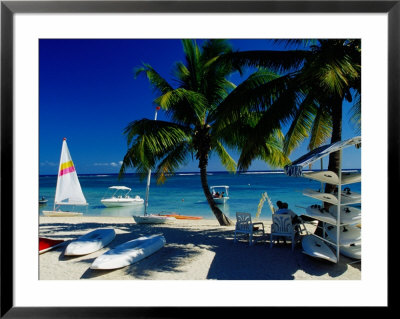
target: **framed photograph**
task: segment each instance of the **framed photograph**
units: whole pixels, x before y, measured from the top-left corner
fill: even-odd
[[[87,318],[176,317],[190,316],[190,311],[222,313],[226,307],[240,307],[239,312],[251,307],[298,307],[328,306],[388,307],[389,206],[393,201],[393,185],[398,182],[400,1],[279,1],[1,1],[1,316],[52,318],[56,316]],[[317,78],[317,72],[326,72],[328,80],[339,74],[335,89],[346,91],[340,98],[359,107],[355,117],[339,114],[342,140],[363,148],[349,165],[341,162],[338,186],[345,188],[341,169],[359,185],[345,193],[337,191],[339,212],[341,196],[360,196],[350,209],[362,213],[362,222],[352,225],[363,242],[362,257],[340,255],[338,250],[324,260],[307,250],[305,241],[296,245],[273,245],[271,219],[278,199],[291,198],[290,209],[300,210],[309,204],[300,202],[299,179],[289,179],[298,186],[290,186],[285,177],[300,168],[282,164],[287,158],[283,154],[279,173],[265,162],[265,153],[257,152],[258,134],[266,127],[258,123],[282,123],[294,114],[285,87],[296,87],[295,93],[310,104],[299,103],[297,108],[313,113],[311,122],[321,119],[317,114],[337,96],[315,93],[326,89],[321,82],[300,86],[306,78]],[[201,74],[217,60],[225,59],[213,72],[212,83],[222,89],[213,93],[213,104],[205,101],[189,78],[193,61],[200,61],[208,57]],[[330,45],[337,42],[347,50],[343,61],[332,57],[330,67],[340,71],[307,68],[309,63],[320,63],[319,59],[305,60],[300,45],[306,45],[308,53],[331,55],[337,46],[323,47],[324,40]],[[251,108],[253,99],[282,110],[281,118],[269,120],[259,108]],[[309,163],[300,156],[309,151],[305,143],[287,159],[306,171]],[[239,219],[252,216],[254,227],[236,244]],[[211,117],[201,125],[179,109],[182,101],[192,106],[191,114],[199,118],[202,110]],[[70,203],[87,208],[86,213],[65,211],[65,217],[47,217],[60,212],[60,206]],[[226,133],[225,125],[245,127],[240,139]],[[149,220],[153,223],[179,221],[181,226],[136,225]],[[48,240],[41,249],[55,249],[43,255],[37,253],[39,237]],[[252,234],[262,230],[266,238],[251,246]],[[242,173],[240,182],[221,170],[238,169]],[[122,264],[139,253],[140,267]],[[281,50],[266,61],[265,56],[255,59],[256,53]],[[209,132],[212,128],[231,149],[223,147]],[[85,234],[83,254],[74,240]],[[149,133],[149,122],[162,128],[154,136]],[[358,121],[359,134],[352,134],[350,121]],[[269,217],[256,224],[263,206]],[[257,94],[243,90],[258,85],[264,81]],[[248,109],[257,113],[257,125],[254,116],[243,120]],[[324,228],[332,238],[340,235],[329,228]],[[187,152],[188,158],[176,156],[176,151]],[[120,204],[137,207],[125,212]],[[331,135],[334,120],[326,120]],[[167,128],[160,147],[157,138]],[[165,179],[172,179],[172,183],[159,186]],[[211,53],[224,52],[210,60]],[[270,92],[270,101],[260,92]],[[288,292],[296,298],[281,298]],[[237,211],[252,213],[238,217]],[[326,161],[322,170],[331,170]],[[247,147],[249,159],[241,151]],[[99,193],[112,190],[108,197]],[[238,116],[244,105],[250,107]],[[135,159],[140,150],[141,163]],[[350,241],[340,245],[349,248]],[[270,150],[279,142],[271,142]],[[181,87],[175,90],[170,83]]]

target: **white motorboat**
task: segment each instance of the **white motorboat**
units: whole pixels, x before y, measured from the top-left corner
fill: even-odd
[[[112,191],[112,193],[111,197],[103,198],[101,201],[102,204],[107,207],[121,207],[135,205],[144,203],[144,199],[137,195],[134,197],[130,197],[129,194],[131,192],[131,188],[124,186],[112,186],[108,189]]]
[[[215,203],[218,204],[224,204],[228,201],[229,197],[229,186],[223,185],[221,186],[211,186],[210,189],[211,192]]]

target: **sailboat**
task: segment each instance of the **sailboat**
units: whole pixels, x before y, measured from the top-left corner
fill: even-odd
[[[148,170],[147,183],[145,201],[144,216],[133,216],[133,218],[137,224],[157,224],[169,222],[173,221],[176,219],[174,217],[157,215],[153,214],[148,214],[147,211],[149,195],[149,191],[151,176],[151,169]],[[155,116],[154,120],[156,121],[157,119],[157,113],[159,109],[160,111],[160,107],[156,107]]]
[[[66,141],[65,137],[63,141],[59,168],[54,203],[53,211],[42,211],[43,215],[50,217],[82,216],[81,212],[64,211],[60,210],[60,206],[87,206],[88,204],[83,194],[75,168],[70,155]]]

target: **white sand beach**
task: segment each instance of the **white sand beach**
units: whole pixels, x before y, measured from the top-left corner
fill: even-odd
[[[63,251],[66,245],[39,255],[39,280],[74,280],[83,279],[108,280],[259,280],[361,280],[361,262],[352,263],[354,260],[341,256],[339,264],[335,264],[308,256],[302,253],[301,243],[297,244],[293,253],[290,244],[276,244],[270,249],[268,236],[271,222],[263,219],[267,236],[258,240],[250,247],[243,234],[238,242],[234,244],[234,226],[221,227],[215,219],[189,220],[177,220],[170,224],[146,225],[137,225],[131,217],[40,217],[39,233],[41,237],[66,240],[66,243],[97,228],[114,228],[117,236],[108,246],[92,254],[76,257],[64,256]],[[167,242],[161,250],[139,262],[120,269],[108,271],[90,269],[90,265],[99,255],[120,244],[139,237],[153,234],[163,234]],[[313,231],[313,225],[308,225],[308,230]]]

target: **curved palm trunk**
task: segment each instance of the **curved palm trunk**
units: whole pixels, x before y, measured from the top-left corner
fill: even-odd
[[[342,98],[335,98],[332,104],[332,131],[331,144],[336,142],[341,141],[342,133]],[[329,159],[328,170],[332,171],[338,174],[340,169],[340,151],[329,154]],[[336,186],[329,184],[325,184],[325,192],[328,193],[333,192]],[[322,235],[322,221],[318,221],[318,226],[315,232],[318,235]],[[331,204],[324,202],[324,208],[328,209]]]
[[[233,225],[232,221],[218,208],[214,201],[211,193],[209,187],[207,179],[207,165],[208,161],[207,158],[207,154],[199,156],[199,164],[201,180],[202,188],[208,203],[210,207],[218,221],[221,227],[222,226],[226,226]]]

